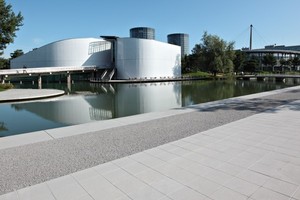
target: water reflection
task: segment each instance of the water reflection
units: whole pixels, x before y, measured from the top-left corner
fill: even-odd
[[[11,104],[9,109],[8,104],[0,105],[0,112],[9,114],[13,118],[5,118],[4,121],[7,126],[7,130],[0,128],[0,136],[4,136],[45,129],[90,122],[92,121],[103,120],[150,112],[165,110],[181,107],[181,84],[177,83],[135,84],[106,85],[94,84],[90,85],[89,90],[73,92],[76,94],[66,96],[52,100],[24,103]]]
[[[7,127],[6,129],[4,122],[0,122],[0,131],[7,131]]]
[[[183,82],[182,87],[182,106],[185,106],[212,101],[229,98],[239,96],[255,93],[273,90],[283,88],[288,86],[292,86],[293,84],[270,82],[245,81],[195,81],[191,82]]]

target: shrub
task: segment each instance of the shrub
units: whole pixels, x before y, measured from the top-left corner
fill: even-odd
[[[8,89],[12,89],[14,86],[13,85],[9,83],[4,83],[6,84],[0,84],[0,91],[7,90]]]

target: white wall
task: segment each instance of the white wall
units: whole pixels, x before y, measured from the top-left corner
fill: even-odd
[[[153,40],[130,38],[118,38],[117,41],[117,54],[116,58],[117,74],[118,79],[140,78],[161,77],[170,77],[181,76],[181,50],[180,46],[174,45]]]
[[[29,68],[36,67],[49,67],[72,66],[84,66],[95,65],[106,68],[111,64],[111,51],[109,50],[92,53],[89,52],[89,46],[91,42],[105,41],[103,39],[97,38],[79,38],[75,39],[71,39],[63,40],[51,43],[29,52],[11,61],[11,68],[22,68],[25,66]]]

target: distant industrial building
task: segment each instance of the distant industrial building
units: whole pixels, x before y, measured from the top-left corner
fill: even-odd
[[[277,45],[279,46],[273,45],[268,45],[261,49],[253,49],[251,50],[248,48],[241,49],[246,53],[247,53],[249,57],[254,57],[258,59],[259,63],[263,70],[263,66],[262,61],[264,57],[264,56],[272,54],[270,55],[273,55],[275,57],[277,62],[275,66],[281,66],[280,62],[281,60],[285,60],[285,61],[294,59],[295,57],[299,57],[300,59],[300,45],[293,46]],[[299,67],[296,67],[296,70],[299,70]]]
[[[168,40],[169,45],[170,44],[174,44],[180,46],[181,46],[181,54],[182,56],[190,54],[189,53],[189,35],[184,33],[173,33],[175,34],[170,34],[167,36]]]
[[[133,38],[147,39],[151,39],[154,40],[155,38],[155,29],[147,27],[137,27],[130,29],[130,37]]]
[[[139,27],[130,30],[130,38],[121,38],[113,36],[103,36],[100,38],[80,38],[68,39],[54,42],[38,48],[12,60],[11,61],[11,69],[26,68],[57,67],[71,67],[94,66],[99,70],[106,71],[110,74],[109,79],[113,77],[117,79],[139,79],[156,78],[154,79],[177,77],[181,76],[181,49],[179,46],[154,40],[155,36],[154,29],[150,28],[145,28]]]

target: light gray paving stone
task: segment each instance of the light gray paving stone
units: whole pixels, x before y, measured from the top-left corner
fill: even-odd
[[[209,148],[211,146],[206,146],[208,147],[203,147],[199,149],[193,151],[195,152],[206,156],[212,158],[218,157],[222,152],[220,151]]]
[[[183,158],[172,159],[174,160],[169,161],[169,163],[174,165],[187,171],[193,174],[198,175],[204,176],[205,175],[213,171],[213,169],[211,168],[196,162],[182,157]]]
[[[179,140],[171,143],[172,144],[187,150],[190,151],[194,151],[200,148],[201,148],[201,146],[192,144],[193,143],[186,142],[183,140]]]
[[[131,174],[135,175],[144,171],[150,168],[140,163],[136,162],[137,163],[133,163],[128,165],[122,166],[122,170],[123,169],[127,172]]]
[[[249,197],[250,196],[257,190],[260,186],[254,184],[238,178],[234,178],[222,185],[234,191]]]
[[[280,169],[280,174],[279,178],[288,182],[294,183],[295,184],[299,186],[300,184],[300,176],[298,176],[300,173],[300,166],[289,163],[290,164],[287,164]]]
[[[101,176],[96,172],[97,171],[93,168],[90,168],[76,172],[70,175],[72,176],[79,182],[90,179]]]
[[[291,200],[290,197],[287,196],[273,191],[262,187],[258,189],[251,197],[251,199],[258,200],[263,200],[261,199],[266,200]]]
[[[104,178],[100,176],[96,176],[96,177],[77,181],[79,182],[79,183],[90,196],[94,199],[116,199],[124,196],[125,194],[112,184]]]
[[[153,156],[151,156],[151,155],[144,152],[140,152],[142,153],[138,153],[128,157],[130,157],[130,158],[147,166],[153,168],[157,166],[164,165],[166,162]]]
[[[36,185],[21,189],[16,192],[18,192],[18,196],[20,200],[41,200],[39,199],[48,200],[55,200],[55,197],[54,197],[46,183],[42,183]]]
[[[139,199],[148,200],[155,200],[160,199],[165,197],[165,195],[161,193],[149,186],[145,187],[141,188],[143,189],[137,189],[137,190],[133,192],[128,194],[129,197],[134,200],[141,200]]]
[[[72,200],[78,198],[79,200],[79,198],[87,196],[87,194],[86,192],[78,183],[72,176],[68,175],[59,178],[48,181],[46,183],[50,189],[56,200]]]
[[[150,186],[154,188],[158,191],[166,195],[173,193],[180,189],[184,187],[185,186],[171,179],[166,177],[158,181],[151,183]]]
[[[227,174],[234,176],[245,170],[246,169],[238,166],[232,165],[234,164],[226,163],[225,161],[225,163],[217,167],[217,169]]]
[[[169,152],[176,155],[180,156],[184,156],[191,153],[191,151],[185,149],[180,147],[176,146],[176,148],[170,150],[166,150]],[[174,146],[176,145],[171,145]]]
[[[173,193],[168,195],[168,196],[174,200],[188,200],[186,199],[193,200],[208,200],[210,199],[203,195],[198,192],[187,187],[184,187]]]
[[[234,200],[232,199],[237,200],[247,200],[248,198],[248,197],[232,190],[224,187],[222,187],[222,188],[216,191],[216,192],[209,196],[210,197],[215,200]]]
[[[257,172],[246,169],[247,170],[245,170],[235,176],[239,178],[240,178],[248,182],[255,184],[259,186],[263,186],[265,182],[269,180],[270,177]]]
[[[206,178],[219,184],[225,184],[223,183],[227,182],[233,178],[235,176],[232,176],[223,172],[222,172],[218,170],[213,170],[213,171],[203,176],[207,177]]]
[[[102,175],[103,175],[110,172],[115,170],[120,169],[120,167],[116,165],[111,162],[108,162],[94,167],[91,169],[93,169],[98,173]]]
[[[218,189],[222,187],[222,185],[207,179],[203,177],[197,177],[196,179],[192,180],[186,184],[189,187],[206,196],[208,196],[217,191]]]
[[[140,190],[148,186],[147,184],[137,178],[133,176],[128,176],[125,178],[120,178],[120,181],[118,181],[114,183],[113,184],[122,191],[127,194],[132,193],[133,193],[138,190]]]
[[[19,200],[18,195],[16,191],[13,192],[9,193],[8,193],[0,196],[0,200]]]
[[[158,148],[153,148],[155,149],[151,149],[144,152],[147,153],[155,157],[167,162],[174,159],[178,158],[179,156],[172,153],[167,152],[169,151],[162,150]]]
[[[300,200],[300,187],[298,187],[297,191],[293,194],[292,198],[297,199],[295,200]]]
[[[107,173],[103,174],[103,177],[113,184],[114,184],[121,181],[126,181],[127,179],[132,177],[133,176],[124,170],[120,168],[121,169],[117,169]]]
[[[149,169],[143,171],[134,175],[136,177],[140,180],[150,185],[155,182],[159,182],[161,180],[166,178],[167,176],[164,175],[154,170],[149,168]]]
[[[299,186],[298,186],[294,184],[290,183],[280,180],[272,178],[271,178],[262,186],[264,187],[272,190],[285,195],[287,196],[291,196],[295,193]]]
[[[79,197],[77,198],[72,199],[74,200],[94,200],[90,195],[86,194],[87,195]]]
[[[164,175],[184,185],[196,178],[198,177],[198,176],[188,171],[172,165],[170,164],[164,164],[166,165],[162,165],[155,168],[155,170]]]
[[[204,159],[205,159],[208,157],[206,156],[205,155],[194,152],[190,152],[185,154],[182,156],[182,158],[196,162],[202,164]]]
[[[123,196],[115,199],[116,200],[133,200],[130,198],[126,195]]]
[[[172,199],[166,196],[163,197],[157,200],[172,200]]]
[[[213,158],[207,157],[200,161],[201,164],[212,168],[216,168],[215,169],[224,164],[224,161],[221,161]]]

